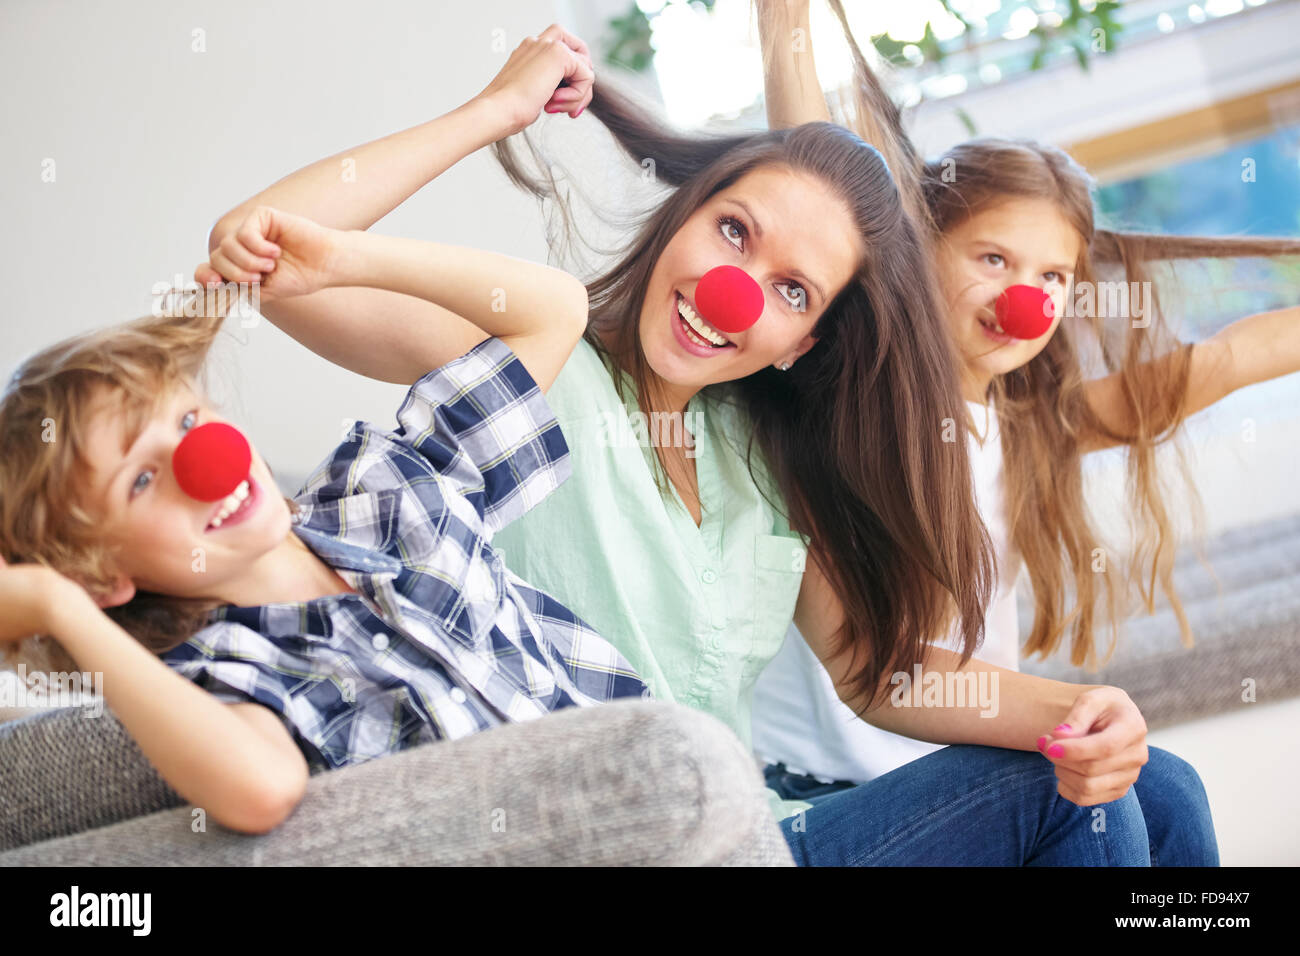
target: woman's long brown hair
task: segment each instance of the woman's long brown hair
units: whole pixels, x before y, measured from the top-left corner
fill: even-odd
[[[955,356],[944,328],[922,236],[904,213],[895,181],[879,152],[851,131],[827,122],[753,134],[685,136],[668,129],[616,88],[598,80],[589,109],[638,165],[650,158],[658,181],[672,189],[631,238],[620,261],[588,285],[591,314],[586,339],[612,366],[629,371],[645,408],[657,387],[639,344],[637,325],[653,269],[671,238],[707,199],[755,169],[776,166],[812,176],[843,198],[863,239],[866,257],[812,329],[818,342],[785,374],[768,367],[741,380],[705,387],[709,395],[739,402],[753,428],[746,453],[752,476],[755,444],[769,467],[782,502],[776,506],[811,540],[810,556],[824,570],[842,605],[846,621],[834,638],[838,651],[851,650],[853,694],[871,703],[882,689],[882,676],[912,667],[958,615],[966,660],[980,643],[992,574],[988,540],[974,505],[966,443],[952,440],[953,424],[965,421]],[[507,139],[493,150],[510,179],[540,199],[567,203],[556,184],[556,163],[526,137],[538,171],[526,171]]]
[[[1171,236],[1096,228],[1090,175],[1063,150],[1033,141],[984,138],[962,143],[930,162],[920,162],[902,126],[900,114],[871,70],[850,29],[840,0],[827,0],[839,21],[854,60],[853,114],[879,135],[899,179],[917,179],[934,241],[978,212],[1013,197],[1052,201],[1082,237],[1084,249],[1076,266],[1076,297],[1099,282],[1139,283],[1151,292],[1139,322],[1130,310],[1109,318],[1082,306],[1062,324],[1043,351],[1026,365],[995,379],[990,397],[999,414],[1003,438],[1005,487],[1010,538],[1025,562],[1033,592],[1036,615],[1023,654],[1051,655],[1070,632],[1072,664],[1097,667],[1095,634],[1097,600],[1104,600],[1111,642],[1102,662],[1115,650],[1119,624],[1134,594],[1151,613],[1159,588],[1178,619],[1183,644],[1192,645],[1191,630],[1172,578],[1176,541],[1157,459],[1157,448],[1177,438],[1183,421],[1192,346],[1177,341],[1163,316],[1153,264],[1195,259],[1300,255],[1300,239]],[[1084,490],[1082,455],[1089,435],[1127,446],[1129,506],[1135,544],[1131,557],[1117,568],[1107,557],[1089,515]],[[1080,348],[1094,346],[1107,372],[1118,375],[1129,431],[1118,433],[1097,418],[1085,396]],[[1189,505],[1195,513],[1200,504],[1180,453]]]

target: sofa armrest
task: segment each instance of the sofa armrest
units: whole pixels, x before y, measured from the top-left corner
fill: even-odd
[[[435,742],[352,767],[313,775],[302,803],[279,828],[261,837],[236,833],[207,820],[205,831],[194,832],[195,809],[185,805],[0,853],[1,865],[793,865],[785,840],[768,807],[761,772],[738,738],[715,717],[679,705],[653,701],[621,701],[593,707],[565,709],[538,720],[503,726],[455,741]],[[40,794],[40,804],[56,814],[71,797],[56,789]]]
[[[0,723],[0,851],[94,828],[179,805],[184,802],[159,775],[115,716],[105,708],[89,719],[81,706],[41,710],[17,720]]]

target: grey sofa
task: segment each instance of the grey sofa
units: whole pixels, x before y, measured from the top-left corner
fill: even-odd
[[[431,744],[362,765],[313,776],[303,803],[279,829],[265,836],[238,835],[211,822],[197,833],[192,810],[164,783],[111,714],[87,721],[76,708],[40,713],[0,726],[0,865],[51,864],[669,864],[792,865],[789,851],[768,809],[758,767],[731,731],[709,715],[663,702],[634,701],[563,711],[534,722],[503,727],[457,741]],[[1300,515],[1229,533],[1206,544],[1213,574],[1186,553],[1175,572],[1198,642],[1189,650],[1181,647],[1171,611],[1128,621],[1118,654],[1097,674],[1069,667],[1063,656],[1023,662],[1024,670],[1060,679],[1123,686],[1141,708],[1150,729],[1244,707],[1242,682],[1250,679],[1261,702],[1300,695]],[[1021,603],[1022,627],[1029,622],[1029,605]]]
[[[87,720],[78,707],[44,711],[0,726],[0,865],[794,865],[787,846],[769,809],[758,765],[729,727],[701,712],[665,702],[622,701],[596,707],[567,709],[534,721],[500,727],[459,740],[432,743],[352,767],[312,775],[305,798],[287,821],[267,835],[244,835],[205,821],[162,780],[111,713]]]

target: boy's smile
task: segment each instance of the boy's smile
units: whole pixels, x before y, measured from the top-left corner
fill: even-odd
[[[291,533],[290,511],[261,456],[252,447],[249,476],[232,494],[219,501],[201,501],[186,495],[172,470],[172,456],[187,432],[201,424],[220,420],[189,385],[178,385],[162,398],[129,449],[121,396],[101,387],[91,400],[85,437],[87,458],[82,500],[102,521],[104,540],[113,550],[120,577],[112,592],[100,598],[103,607],[126,603],[140,590],[177,597],[210,599],[245,606],[281,600],[298,600],[352,589]]]

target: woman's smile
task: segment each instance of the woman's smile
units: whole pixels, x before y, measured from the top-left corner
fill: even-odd
[[[694,356],[709,358],[734,350],[736,346],[704,320],[680,292],[674,292],[670,320],[677,343],[685,351]],[[712,339],[725,344],[713,344]]]

